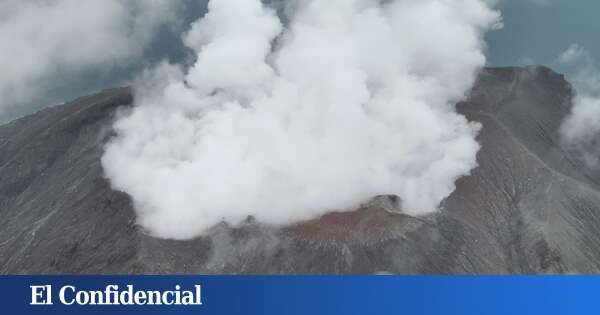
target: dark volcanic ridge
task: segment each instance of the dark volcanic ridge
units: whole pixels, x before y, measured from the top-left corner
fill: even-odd
[[[458,104],[458,110],[472,120],[484,125],[478,139],[482,146],[478,156],[479,167],[469,176],[458,180],[455,192],[444,201],[441,212],[426,217],[414,218],[393,210],[394,201],[384,196],[352,212],[331,213],[319,218],[285,227],[266,226],[250,219],[240,227],[233,228],[223,224],[214,227],[207,236],[188,241],[161,240],[149,236],[136,225],[131,200],[126,194],[113,191],[102,173],[100,161],[103,145],[111,135],[110,125],[118,108],[133,103],[129,88],[112,89],[43,110],[0,127],[0,270],[2,274],[25,273],[318,273],[488,274],[588,273],[600,273],[600,176],[585,167],[576,155],[563,151],[559,145],[558,127],[571,108],[572,88],[563,76],[543,67],[491,68],[483,71],[468,101]]]

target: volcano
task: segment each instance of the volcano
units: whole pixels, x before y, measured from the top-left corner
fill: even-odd
[[[241,274],[551,274],[600,272],[600,173],[587,167],[577,154],[561,149],[558,129],[572,107],[573,89],[563,76],[541,66],[483,69],[467,101],[457,104],[457,110],[472,121],[478,121],[483,126],[478,138],[481,148],[477,156],[479,166],[456,183],[456,190],[440,205],[441,211],[427,216],[415,217],[404,214],[395,196],[379,196],[352,211],[341,209],[312,220],[287,226],[266,225],[250,217],[240,226],[216,225],[205,236],[185,241],[156,239],[138,226],[130,197],[124,193],[112,190],[100,163],[104,144],[112,137],[111,125],[119,111],[126,111],[133,101],[131,88],[111,89],[61,105],[48,108],[0,127],[0,274]]]

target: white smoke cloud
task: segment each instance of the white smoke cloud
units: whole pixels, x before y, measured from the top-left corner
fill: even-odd
[[[144,75],[137,89],[136,106],[113,125],[117,136],[108,144],[102,162],[114,188],[127,192],[133,197],[140,224],[159,237],[182,239],[199,235],[222,220],[236,226],[250,215],[265,223],[282,224],[308,219],[333,210],[349,210],[376,195],[395,194],[402,198],[404,211],[415,216],[436,211],[439,203],[455,189],[454,181],[476,167],[476,153],[479,147],[475,139],[479,127],[454,111],[454,104],[465,97],[485,61],[482,38],[484,32],[499,25],[499,15],[482,0],[311,0],[294,2],[288,24],[285,28],[275,13],[257,0],[211,0],[208,15],[194,24],[185,38],[185,43],[197,52],[197,61],[189,70],[166,64]]]
[[[572,111],[561,127],[561,133],[563,144],[569,149],[580,153],[586,163],[594,169],[600,169],[600,71],[596,66],[596,62],[590,53],[583,47],[577,44],[573,44],[559,56],[558,61],[561,66],[566,67],[568,72],[570,73],[569,78],[576,90]]]
[[[177,2],[166,0],[114,0],[92,1],[68,0],[1,0],[0,5],[0,86],[0,115],[9,108],[32,100],[44,93],[47,86],[59,74],[74,74],[85,70],[111,67],[116,64],[128,61],[140,55],[143,49],[150,41],[158,26],[174,19]]]

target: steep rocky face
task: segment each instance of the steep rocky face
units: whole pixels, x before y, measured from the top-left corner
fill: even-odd
[[[484,125],[479,138],[482,148],[478,155],[479,168],[457,182],[457,190],[443,203],[441,212],[427,217],[414,218],[395,211],[396,200],[381,197],[353,212],[331,213],[320,218],[286,227],[266,226],[249,218],[241,227],[215,226],[207,236],[188,241],[161,240],[149,236],[135,224],[135,216],[129,196],[111,190],[108,181],[103,178],[100,162],[103,144],[110,136],[110,124],[116,111],[133,102],[128,88],[109,90],[59,106],[52,107],[0,127],[0,273],[365,273],[477,273],[596,273],[600,271],[600,176],[588,169],[573,155],[560,149],[557,129],[571,106],[571,88],[563,77],[544,67],[486,69],[482,72],[469,100],[457,105],[460,112]]]

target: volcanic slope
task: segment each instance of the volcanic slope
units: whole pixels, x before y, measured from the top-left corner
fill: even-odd
[[[399,213],[395,197],[380,196],[355,211],[328,214],[320,218],[284,227],[267,226],[250,218],[239,227],[215,226],[206,236],[187,241],[162,240],[151,237],[136,225],[131,200],[126,194],[111,190],[108,180],[104,178],[100,161],[103,145],[111,136],[111,123],[119,110],[126,110],[133,100],[130,88],[110,89],[63,105],[48,108],[0,127],[0,274],[48,273],[53,274],[203,273],[346,274],[395,273],[410,274],[485,274],[600,273],[600,175],[589,169],[574,154],[561,150],[558,128],[570,110],[573,91],[563,76],[543,67],[486,68],[481,74],[468,100],[457,105],[459,111],[483,126],[478,139],[482,146],[478,156],[479,167],[457,182],[455,192],[444,201],[438,214],[417,218]]]

